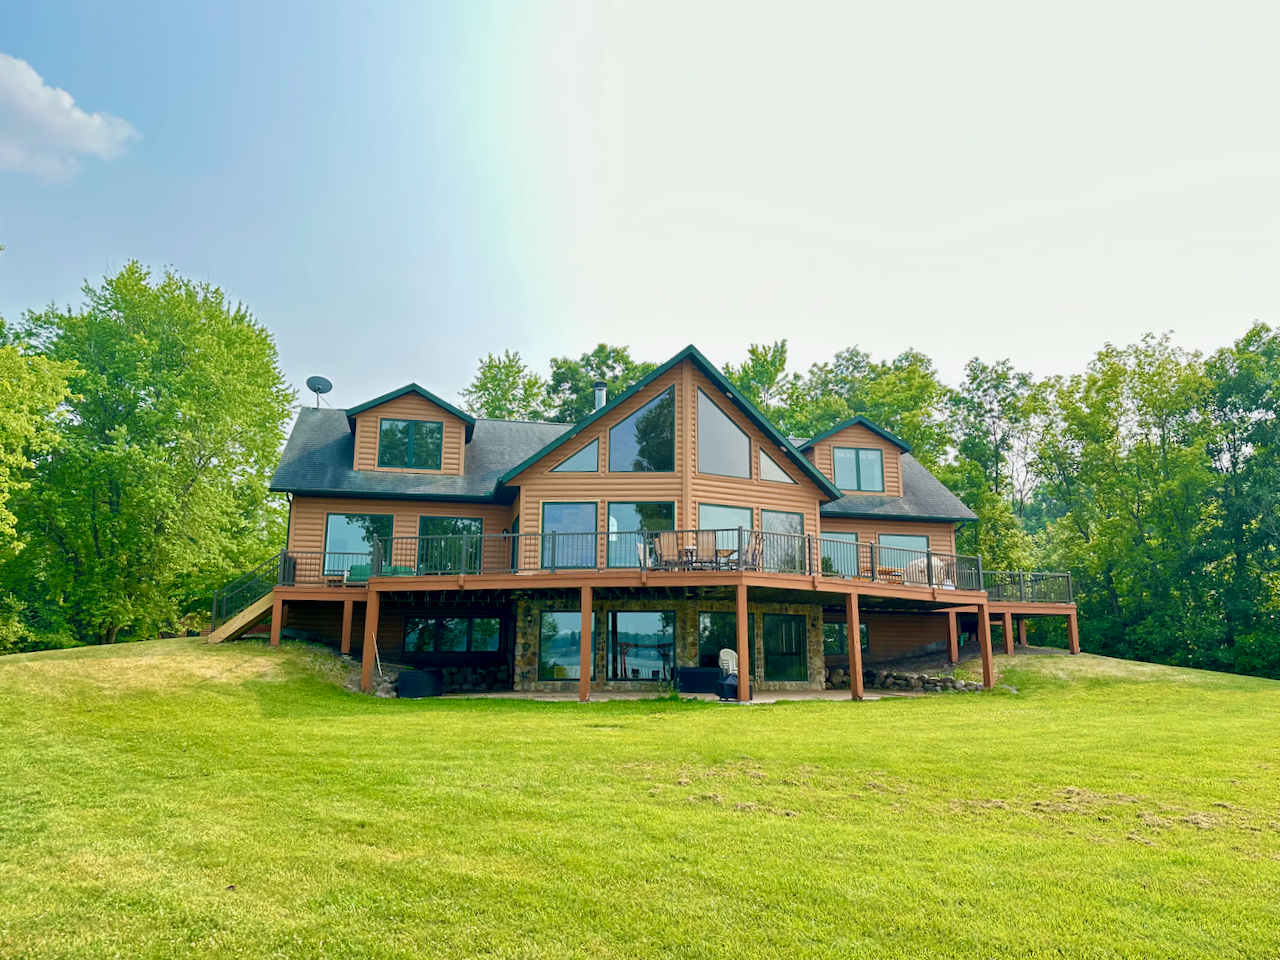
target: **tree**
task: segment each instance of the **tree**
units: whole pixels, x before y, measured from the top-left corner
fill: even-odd
[[[284,383],[271,335],[240,305],[230,306],[219,288],[186,280],[169,271],[158,281],[134,261],[96,287],[85,284],[86,305],[80,310],[50,308],[26,315],[25,332],[54,362],[77,363],[59,443],[35,461],[31,486],[14,499],[20,532],[30,540],[19,561],[6,564],[4,580],[20,594],[58,611],[75,637],[86,642],[106,642],[175,627],[181,615],[206,600],[214,584],[278,548],[283,536],[283,510],[267,490],[294,396]]]
[[[478,372],[469,387],[462,391],[465,408],[473,415],[494,419],[544,420],[547,394],[547,382],[528,369],[518,353],[507,350],[500,356],[491,353],[481,360]]]
[[[776,408],[785,403],[793,381],[796,377],[786,375],[787,353],[787,341],[783,339],[768,346],[757,344],[749,345],[747,360],[738,367],[727,363],[723,370],[726,377],[740,393],[766,415],[775,420],[781,412]]]
[[[612,398],[629,388],[658,367],[655,363],[633,361],[627,347],[610,346],[602,343],[589,353],[584,353],[577,361],[568,357],[552,358],[551,373],[546,389],[550,412],[547,418],[555,421],[577,423],[594,412],[594,383],[598,380],[605,381],[608,398]]]

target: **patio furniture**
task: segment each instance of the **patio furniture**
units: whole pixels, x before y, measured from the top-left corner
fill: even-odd
[[[745,556],[741,557],[740,569],[747,570],[760,570],[761,562],[764,547],[763,534],[757,530],[747,535]]]
[[[699,568],[705,569],[718,567],[717,533],[713,530],[698,530],[695,535],[695,543],[693,564]]]
[[[677,689],[682,693],[717,693],[722,675],[720,670],[715,667],[678,667],[676,671],[675,681]]]
[[[354,564],[348,568],[346,576],[346,583],[362,583],[367,582],[370,577],[372,570],[372,564]]]
[[[658,532],[654,545],[654,567],[658,569],[673,569],[679,566],[680,560],[680,551],[676,533],[671,531]]]

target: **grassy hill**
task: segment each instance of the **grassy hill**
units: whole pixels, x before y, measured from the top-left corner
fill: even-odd
[[[1012,693],[743,707],[657,701],[590,704],[379,700],[346,692],[333,657],[316,649],[176,640],[0,657],[0,957],[978,957],[1277,957],[1280,947],[1280,683],[1086,657],[997,659]]]

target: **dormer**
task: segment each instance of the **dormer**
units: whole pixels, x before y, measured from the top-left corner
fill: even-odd
[[[416,384],[409,385],[347,410],[347,415],[355,437],[353,468],[358,471],[377,471],[461,476],[464,469],[466,443],[470,441],[475,423],[474,418]]]
[[[829,479],[845,494],[903,497],[901,457],[912,449],[910,445],[862,416],[858,416],[846,421],[801,444],[799,448],[821,473]]]

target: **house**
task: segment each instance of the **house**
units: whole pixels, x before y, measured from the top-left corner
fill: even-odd
[[[1003,625],[1005,647],[1012,653],[1014,621],[1025,644],[1025,617],[1065,616],[1074,653],[1079,647],[1067,575],[984,572],[979,559],[955,554],[955,529],[976,517],[911,455],[910,445],[861,416],[805,441],[784,437],[691,345],[621,395],[605,400],[600,384],[595,414],[576,424],[477,419],[414,383],[349,409],[302,409],[270,487],[290,498],[288,542],[272,566],[224,592],[214,620],[225,621],[254,593],[260,620],[270,610],[274,643],[285,623],[348,650],[358,637],[366,690],[377,660],[443,668],[450,690],[577,691],[661,689],[717,665],[722,648],[734,649],[758,690],[819,690],[847,684],[853,697],[861,697],[864,666],[926,650],[947,649],[954,661],[961,631],[980,643],[987,685],[992,683],[990,621]]]

